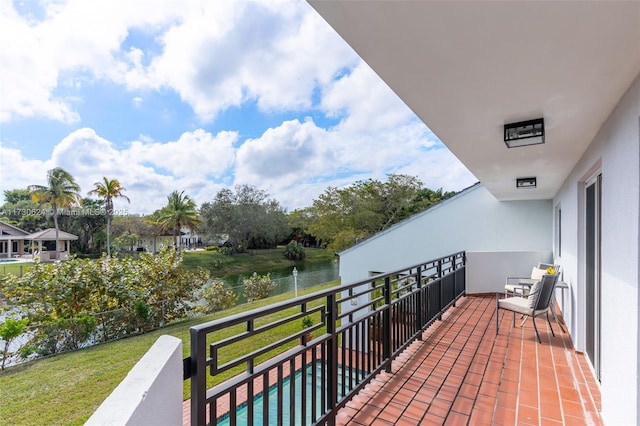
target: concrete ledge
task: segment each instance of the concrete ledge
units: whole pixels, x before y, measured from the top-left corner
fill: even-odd
[[[163,334],[133,368],[127,376],[99,407],[85,424],[90,426],[101,425],[182,425],[182,398],[183,394],[182,365],[182,340]]]

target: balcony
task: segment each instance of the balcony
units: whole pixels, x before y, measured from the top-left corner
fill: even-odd
[[[228,319],[192,328],[192,357],[187,359],[191,372],[223,373],[234,367],[242,366],[243,371],[232,379],[214,386],[207,386],[205,375],[195,374],[192,378],[192,399],[184,404],[184,425],[209,424],[211,417],[227,424],[287,424],[293,418],[297,424],[408,424],[601,424],[599,389],[584,357],[573,350],[569,335],[557,328],[553,338],[548,328],[542,328],[543,344],[537,344],[530,318],[523,327],[511,328],[511,315],[500,312],[500,334],[495,333],[495,297],[465,297],[465,258],[463,252],[400,271],[378,275],[369,280]],[[274,332],[277,327],[310,315],[319,320],[314,327],[316,337],[310,342],[297,342],[304,332],[275,339],[263,347],[247,351],[246,355],[222,362],[224,349],[233,344],[246,344],[263,333]],[[244,331],[225,338],[214,337],[222,328],[241,324]],[[275,321],[264,321],[267,315],[289,309],[289,315]],[[274,351],[279,354],[259,361],[260,356]],[[308,375],[299,373],[309,369],[314,370]],[[289,349],[281,350],[294,340]]]
[[[421,341],[413,342],[392,364],[392,374],[382,373],[336,414],[337,424],[370,425],[378,418],[379,424],[428,425],[494,424],[498,425],[531,424],[600,425],[600,391],[583,355],[574,352],[569,335],[554,327],[557,336],[552,337],[544,321],[537,320],[544,343],[537,344],[531,320],[527,320],[524,327],[511,327],[511,314],[500,311],[500,335],[495,335],[495,297],[464,297],[444,314],[443,318],[423,333]]]
[[[511,327],[511,314],[499,311],[500,331],[496,336],[495,296],[466,295],[466,253],[457,253],[403,270],[373,276],[369,279],[197,326],[191,329],[191,356],[183,360],[185,380],[190,378],[191,398],[182,404],[183,425],[235,424],[382,424],[600,424],[600,391],[584,356],[575,352],[569,336],[556,326],[554,338],[544,321],[537,322],[543,342],[537,343],[530,318],[523,326]],[[142,401],[152,407],[151,412],[156,418],[180,418],[180,409],[175,407],[179,395],[166,402],[168,390],[181,387],[174,376],[172,387],[163,382],[156,390],[144,391]],[[93,417],[99,424],[101,413],[121,413],[126,410],[108,409],[108,399]],[[175,353],[179,342],[164,342],[170,350],[158,348],[157,353]],[[300,319],[312,317],[315,325],[308,329],[301,329]],[[176,373],[175,359],[170,369],[158,364],[156,368]],[[308,331],[314,332],[311,341],[301,340]],[[154,376],[149,382],[161,382]]]
[[[392,364],[392,373],[381,373],[336,414],[336,424],[371,425],[376,418],[383,424],[493,424],[500,425],[523,424],[553,424],[600,425],[600,391],[583,355],[574,352],[569,336],[556,328],[556,337],[552,337],[545,323],[542,328],[543,345],[536,344],[533,328],[529,320],[523,328],[511,328],[511,320],[500,315],[500,334],[495,336],[495,298],[486,296],[461,298],[456,307],[450,308],[440,320],[424,332],[421,341],[414,342]],[[190,401],[184,401],[184,426],[190,426]]]

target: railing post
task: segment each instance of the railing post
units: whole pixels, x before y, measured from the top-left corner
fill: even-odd
[[[206,333],[200,334],[197,329],[191,328],[190,333],[191,337],[190,341],[191,361],[191,383],[190,387],[191,393],[191,426],[198,426],[206,424]]]
[[[442,268],[442,258],[440,258],[437,263],[437,273],[438,281],[437,285],[438,291],[438,304],[439,302],[438,310],[439,314],[438,315],[438,320],[442,321],[442,312],[444,304],[443,301],[443,291]]]
[[[392,331],[391,304],[392,291],[391,284],[391,276],[385,277],[384,290],[385,303],[386,307],[383,313],[383,330],[386,330],[383,337],[383,358],[387,364],[386,371],[390,373],[391,371],[391,364],[390,360],[392,351],[391,350],[391,335]]]
[[[423,304],[422,281],[421,273],[422,271],[422,266],[418,266],[416,273],[417,288],[416,297],[416,330],[422,330],[423,324],[424,324],[423,317]],[[418,340],[422,340],[422,333],[419,333]]]
[[[327,312],[326,316],[327,328],[327,332],[330,336],[327,342],[327,363],[328,387],[327,385],[328,398],[327,402],[330,414],[327,419],[330,426],[335,425],[335,408],[337,403],[338,397],[338,341],[336,333],[337,310],[336,299],[336,294],[334,293],[327,296]]]

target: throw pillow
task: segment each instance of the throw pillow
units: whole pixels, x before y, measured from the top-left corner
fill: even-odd
[[[528,298],[528,305],[531,309],[535,309],[538,296],[538,294],[542,288],[541,281],[542,280],[538,281],[531,287],[530,292]]]
[[[531,275],[531,279],[540,280],[543,278],[541,277],[547,273],[545,269],[541,269],[536,267],[533,267]]]

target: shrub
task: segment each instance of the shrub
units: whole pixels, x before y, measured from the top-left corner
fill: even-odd
[[[52,354],[69,349],[75,349],[97,340],[108,340],[163,325],[172,320],[186,317],[199,299],[199,289],[209,281],[209,273],[201,269],[194,272],[182,269],[182,252],[170,249],[164,249],[157,254],[141,253],[139,259],[126,258],[122,259],[103,257],[97,260],[72,258],[64,262],[46,263],[36,262],[21,278],[8,273],[0,281],[0,293],[7,299],[9,306],[29,321],[31,338],[27,346],[40,355]]]
[[[23,334],[28,323],[27,319],[18,320],[11,318],[7,318],[0,326],[0,340],[4,341],[4,344],[0,352],[0,370],[4,370],[6,361],[19,351],[10,352],[9,349],[10,345],[14,339]]]
[[[258,300],[265,298],[275,289],[275,284],[270,278],[270,274],[259,276],[255,271],[252,276],[243,280],[244,290],[244,294],[249,303]]]
[[[224,283],[220,280],[213,280],[210,285],[206,286],[202,291],[202,296],[208,304],[200,310],[206,313],[215,312],[229,308],[235,305],[239,297],[238,295],[234,293],[232,289],[224,285]]]
[[[285,248],[284,255],[287,259],[292,260],[301,260],[305,258],[306,254],[303,246],[295,241],[291,241]]]

